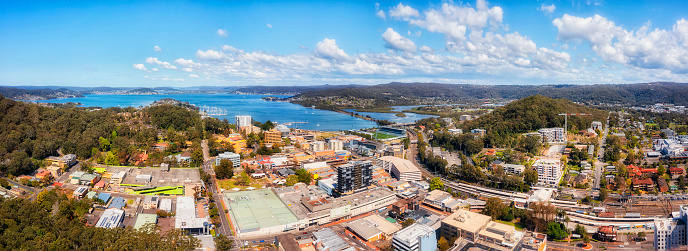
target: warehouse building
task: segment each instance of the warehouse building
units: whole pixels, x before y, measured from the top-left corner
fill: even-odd
[[[110,209],[106,209],[97,222],[95,226],[97,227],[106,228],[115,228],[119,227],[124,217],[124,211],[119,209],[111,208]]]

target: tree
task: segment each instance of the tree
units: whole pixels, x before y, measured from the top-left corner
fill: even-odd
[[[438,177],[436,177],[432,179],[429,187],[430,191],[435,190],[443,190],[444,186],[442,180]]]
[[[660,165],[657,169],[658,176],[661,176],[659,177],[663,176],[666,172],[666,168],[662,165]]]
[[[220,165],[214,167],[216,177],[219,179],[228,179],[233,177],[233,164],[231,160],[225,159],[220,160]]]
[[[643,240],[646,238],[646,233],[644,232],[639,232],[637,236],[638,236],[638,239]]]
[[[530,169],[526,169],[523,174],[524,176],[524,180],[527,184],[532,185],[536,184],[538,180],[538,174],[536,170],[532,168],[528,168]]]
[[[286,186],[292,186],[298,182],[299,180],[298,181],[298,176],[296,175],[291,175],[287,177],[286,182]]]
[[[547,226],[547,234],[550,236],[555,239],[563,239],[567,237],[568,235],[563,224],[556,222],[549,222]]]
[[[299,169],[295,172],[298,178],[298,182],[304,183],[306,184],[310,184],[312,180],[312,177],[310,173],[306,170],[302,168],[303,169]]]
[[[105,152],[110,150],[110,146],[111,144],[109,140],[103,137],[100,137],[99,139],[100,147],[101,151]]]
[[[2,187],[8,189],[9,189],[10,186],[8,181],[4,178],[0,178],[0,187]]]
[[[581,237],[586,236],[587,236],[587,230],[582,226],[578,224],[576,224],[576,226],[574,230],[574,234],[575,233],[581,236]]]
[[[415,220],[413,219],[408,219],[403,222],[402,223],[402,228],[405,228],[415,223]]]
[[[119,159],[116,155],[111,152],[113,151],[109,151],[106,156],[105,163],[106,165],[110,165],[117,166],[121,165]]]
[[[194,163],[199,166],[203,164],[204,159],[202,150],[200,149],[196,149],[192,154],[191,158]]]
[[[493,220],[497,220],[499,219],[504,215],[508,213],[508,207],[502,203],[501,199],[494,197],[492,197],[487,200],[485,207],[482,212],[484,214],[492,217]]]
[[[445,251],[449,249],[450,247],[450,245],[447,240],[443,237],[442,237],[438,240],[437,245],[438,249],[441,251]]]
[[[603,204],[606,199],[608,195],[608,192],[606,188],[602,187],[601,189],[600,187],[599,194],[599,201]]]

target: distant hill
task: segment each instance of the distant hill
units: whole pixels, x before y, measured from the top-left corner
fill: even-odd
[[[0,87],[0,95],[11,99],[18,100],[44,100],[60,98],[67,98],[84,97],[80,92],[69,90],[64,88],[56,89],[23,89],[11,87]]]
[[[334,89],[353,89],[366,87],[362,85],[319,85],[317,86],[253,86],[241,87],[231,91],[234,93],[240,93],[263,94],[276,94],[293,95],[306,92],[319,91]]]
[[[564,116],[557,115],[563,113],[582,113],[593,114],[590,116],[569,116],[568,120],[569,130],[581,130],[590,128],[592,121],[605,121],[609,112],[577,104],[565,99],[554,99],[538,95],[534,95],[508,104],[478,118],[470,121],[466,121],[463,126],[466,131],[477,128],[486,129],[489,134],[505,135],[523,133],[535,131],[542,128],[563,127],[564,123]]]
[[[311,90],[296,95],[297,98],[312,98],[337,96],[370,99],[375,99],[375,105],[380,106],[412,104],[421,99],[440,99],[444,101],[464,102],[477,101],[484,99],[519,99],[534,95],[541,95],[553,98],[564,98],[576,102],[591,104],[649,105],[656,103],[672,103],[678,105],[688,105],[688,83],[650,83],[606,85],[479,85],[457,84],[423,83],[393,83],[371,86],[348,88],[333,88],[322,90]]]

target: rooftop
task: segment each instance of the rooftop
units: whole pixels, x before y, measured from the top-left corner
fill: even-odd
[[[411,161],[392,156],[384,156],[379,158],[382,159],[380,160],[391,162],[395,166],[398,171],[402,173],[411,172],[420,172],[420,171]]]
[[[374,237],[374,236],[382,234],[383,232],[379,229],[372,223],[369,221],[365,219],[358,219],[360,220],[353,221],[348,223],[347,226],[354,232],[361,237],[367,240],[368,240]]]
[[[415,242],[418,236],[429,234],[434,232],[435,230],[428,226],[423,224],[416,223],[398,232],[394,235],[394,238],[410,243]]]
[[[444,224],[448,224],[467,231],[475,233],[479,229],[486,224],[491,221],[491,217],[484,215],[460,209],[458,211],[445,218],[442,222]]]
[[[229,203],[230,215],[232,219],[236,224],[240,230],[244,231],[253,229],[264,228],[294,223],[300,221],[294,214],[279,198],[272,189],[261,189],[260,190],[233,192],[226,192],[224,195],[227,199]]]
[[[134,226],[134,229],[139,229],[146,225],[147,224],[151,223],[156,224],[157,222],[157,214],[139,214],[136,220],[136,222]]]

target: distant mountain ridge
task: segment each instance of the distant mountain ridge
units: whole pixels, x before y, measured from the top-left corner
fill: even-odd
[[[263,94],[280,94],[293,95],[306,92],[317,91],[321,91],[335,89],[349,88],[353,89],[366,87],[368,86],[362,85],[318,85],[316,86],[252,86],[240,87],[235,90],[231,91],[231,93],[240,93]]]
[[[388,84],[351,88],[343,88],[307,91],[296,95],[296,98],[311,98],[336,96],[375,99],[376,106],[407,104],[409,99],[440,98],[453,101],[477,101],[483,99],[520,99],[534,95],[541,95],[552,98],[564,98],[572,101],[593,104],[650,105],[656,103],[672,103],[676,105],[688,105],[688,83],[672,83],[666,82],[652,83],[601,85],[481,85],[426,83],[405,83],[393,82]]]
[[[80,92],[76,91],[69,90],[64,88],[56,89],[24,89],[9,87],[0,87],[0,95],[16,100],[43,100],[63,98],[67,98],[84,97]]]

